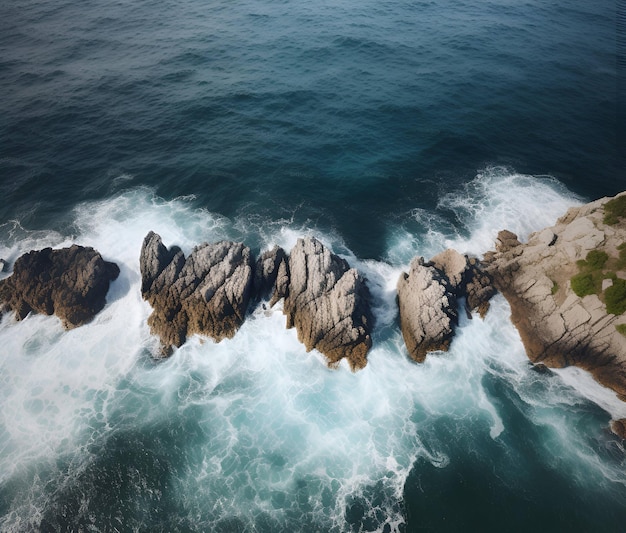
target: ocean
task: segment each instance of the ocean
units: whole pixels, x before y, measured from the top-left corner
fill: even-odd
[[[396,320],[395,282],[416,254],[428,258],[449,247],[478,256],[492,248],[497,231],[507,228],[523,238],[552,223],[570,207],[626,189],[624,128],[623,2],[570,0],[352,1],[238,0],[129,1],[11,0],[0,5],[0,257],[10,262],[32,248],[92,245],[122,270],[111,286],[105,309],[88,325],[66,332],[57,318],[36,315],[19,322],[6,315],[0,324],[0,531],[322,532],[505,531],[623,531],[626,515],[626,450],[608,428],[609,419],[626,417],[626,404],[574,367],[538,374],[528,362],[505,300],[497,295],[485,320],[463,317],[449,353],[430,354],[423,365],[409,361]],[[152,229],[187,253],[198,243],[228,239],[246,242],[256,255],[277,243],[289,250],[300,236],[314,235],[368,277],[376,320],[367,368],[353,374],[346,365],[330,371],[317,351],[306,352],[277,305],[270,313],[254,309],[235,338],[218,343],[194,336],[167,360],[155,360],[159,344],[145,323],[151,310],[140,294],[139,254],[143,237]]]

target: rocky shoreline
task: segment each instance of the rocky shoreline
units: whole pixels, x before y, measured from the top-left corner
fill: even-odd
[[[495,250],[487,252],[482,260],[447,249],[429,260],[416,256],[408,273],[402,273],[397,284],[399,323],[410,358],[421,363],[429,352],[449,349],[460,311],[485,317],[491,297],[499,290],[511,305],[511,318],[519,332],[530,361],[552,367],[575,365],[591,372],[597,381],[615,391],[626,402],[626,215],[619,210],[626,206],[626,193],[571,209],[553,226],[532,234],[525,244],[506,229],[498,233]],[[233,337],[253,308],[265,301],[272,307],[282,299],[287,328],[295,327],[300,341],[308,351],[315,349],[323,354],[331,368],[345,358],[353,372],[364,367],[372,344],[373,317],[370,294],[365,277],[313,237],[300,239],[289,253],[277,246],[255,259],[246,244],[227,241],[199,244],[187,258],[177,246],[166,247],[157,233],[149,232],[140,251],[141,295],[154,309],[148,320],[152,333],[160,338],[163,356],[182,345],[190,335],[200,334],[218,341]],[[58,315],[67,329],[89,322],[104,306],[109,284],[120,274],[117,265],[103,260],[96,250],[75,245],[67,249],[31,251],[14,262],[12,275],[0,282],[0,313],[13,311],[19,321],[32,312]],[[626,438],[626,419],[613,422],[614,431]]]

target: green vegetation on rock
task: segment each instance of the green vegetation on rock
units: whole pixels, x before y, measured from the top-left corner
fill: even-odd
[[[581,273],[576,275],[571,278],[571,287],[575,294],[581,298],[588,295],[596,294],[596,290],[594,280],[590,273]]]
[[[612,286],[606,289],[604,295],[607,308],[607,312],[611,314],[620,315],[626,311],[626,280],[617,278],[614,281]]]
[[[553,285],[551,289],[551,294],[554,295],[558,292],[559,288],[559,284],[553,281]]]
[[[603,251],[597,250],[592,250],[586,255],[586,260],[582,260],[577,262],[578,266],[582,269],[593,270],[598,270],[603,268],[609,257],[607,253]]]
[[[618,223],[620,218],[626,217],[626,195],[622,195],[607,202],[604,206],[604,223],[608,225],[614,225]]]
[[[615,326],[616,330],[623,335],[626,336],[626,324],[620,324]]]

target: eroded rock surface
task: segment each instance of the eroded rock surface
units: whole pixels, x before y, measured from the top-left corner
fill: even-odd
[[[119,276],[119,268],[115,263],[104,261],[101,255],[93,248],[74,245],[68,248],[54,250],[50,248],[28,252],[16,260],[10,277],[0,281],[0,301],[7,310],[14,311],[19,321],[32,312],[58,316],[62,321],[65,328],[70,329],[89,322],[104,307],[110,283]]]
[[[142,295],[154,309],[148,320],[152,332],[160,336],[165,353],[169,352],[173,346],[181,346],[189,335],[196,333],[208,336],[218,342],[234,335],[243,322],[252,291],[253,275],[253,262],[250,249],[241,243],[225,241],[197,246],[187,259],[178,247],[166,248],[157,234],[150,232],[144,240],[140,258],[140,265],[142,277]]]
[[[316,349],[326,356],[329,366],[337,364],[345,356],[353,370],[365,367],[367,360],[367,353],[371,346],[371,336],[372,318],[370,308],[370,294],[363,277],[344,260],[332,253],[315,238],[299,239],[289,255],[289,283],[284,303],[284,312],[287,317],[287,328],[296,327],[299,339],[305,346],[307,350]]]
[[[458,321],[458,316],[456,306],[456,298],[453,292],[454,288],[443,271],[431,264],[426,264],[421,256],[412,261],[409,272],[401,275],[397,285],[398,300],[401,329],[409,355],[413,359],[418,362],[423,362],[428,352],[448,349],[454,333],[454,327]]]
[[[572,208],[552,227],[530,235],[527,243],[521,245],[514,234],[501,232],[498,237],[497,251],[484,256],[490,263],[487,269],[494,279],[494,283],[511,305],[512,320],[518,329],[530,360],[555,367],[575,365],[588,370],[603,384],[614,389],[626,401],[626,338],[617,331],[616,326],[626,323],[626,315],[609,315],[599,293],[580,298],[571,290],[570,279],[579,272],[576,261],[585,259],[589,251],[596,250],[605,251],[610,257],[617,258],[619,254],[618,246],[626,241],[626,222],[622,219],[617,225],[609,226],[603,223],[604,211],[603,206],[610,198],[606,198],[578,207]],[[626,271],[622,269],[615,272],[616,276],[626,279]]]

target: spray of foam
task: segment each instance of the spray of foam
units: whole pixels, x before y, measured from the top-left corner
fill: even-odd
[[[71,240],[96,247],[105,257],[120,264],[121,277],[113,283],[106,307],[91,324],[66,333],[54,317],[32,316],[18,324],[6,319],[0,324],[0,342],[8,354],[0,359],[1,391],[0,454],[0,483],[18,488],[7,513],[0,520],[3,530],[18,530],[37,525],[56,497],[72,484],[89,482],[84,474],[112,437],[165,427],[174,442],[177,466],[173,467],[171,492],[187,522],[202,530],[233,516],[246,528],[265,523],[276,529],[315,528],[340,531],[368,523],[372,528],[398,530],[404,519],[400,502],[406,477],[419,459],[441,468],[450,464],[445,445],[433,427],[439,418],[476,422],[475,432],[486,430],[492,439],[504,439],[508,432],[497,404],[483,382],[488,374],[513,386],[537,423],[553,424],[554,411],[562,412],[581,400],[578,394],[560,380],[536,393],[519,338],[509,323],[506,303],[499,298],[485,321],[464,319],[450,353],[430,356],[422,366],[409,362],[396,324],[395,283],[404,264],[358,260],[336,235],[320,236],[368,277],[378,320],[367,368],[353,375],[344,364],[337,372],[328,370],[318,352],[306,353],[293,330],[287,330],[281,311],[256,309],[233,339],[218,343],[193,337],[169,359],[154,365],[148,356],[155,343],[145,323],[151,309],[140,299],[138,257],[143,238],[150,229],[161,234],[166,244],[177,244],[187,252],[198,242],[240,237],[262,249],[276,243],[289,248],[308,228],[261,224],[262,230],[194,208],[192,198],[161,201],[147,189],[135,189],[114,198],[76,209],[76,235],[66,239],[56,235],[21,235],[9,243],[11,254],[23,251],[33,242],[60,245]],[[518,187],[510,205],[537,201],[530,177],[480,175],[466,193],[443,200],[448,209],[466,199],[459,213],[470,235],[458,248],[473,249],[483,232],[497,231],[499,225],[517,230],[543,221],[519,220],[522,212],[507,208],[505,191]],[[624,476],[600,462],[593,450],[563,423],[555,437],[584,475],[601,470],[606,478],[622,480]],[[555,191],[552,181],[539,179],[535,185],[548,188],[539,197],[554,194],[543,215],[553,221],[563,205],[576,201]],[[479,202],[491,204],[494,212],[511,214],[513,221],[498,216],[490,229],[479,218]],[[444,243],[451,237],[444,224],[441,231],[431,227],[430,243]],[[89,520],[89,502],[84,502],[76,519]],[[146,527],[138,511],[127,526]],[[472,434],[458,436],[471,442]]]

